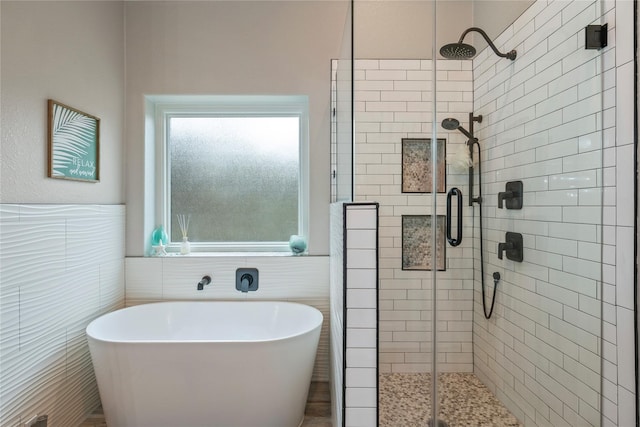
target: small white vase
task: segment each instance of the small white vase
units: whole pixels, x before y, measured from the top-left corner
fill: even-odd
[[[190,242],[188,241],[188,237],[183,237],[183,239],[181,245],[180,252],[182,255],[186,255],[190,254]]]

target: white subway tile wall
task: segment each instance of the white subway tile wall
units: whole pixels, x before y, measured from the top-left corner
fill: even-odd
[[[66,426],[77,425],[100,404],[100,400],[85,334],[85,329],[89,322],[100,315],[124,306],[124,228],[125,208],[121,205],[34,205],[0,204],[0,263],[2,267],[2,279],[0,283],[0,370],[2,374],[0,382],[0,426],[22,426],[35,415],[49,415],[49,425]]]
[[[503,191],[506,180],[524,180],[524,206],[521,212],[496,209],[496,196],[485,198],[487,270],[502,273],[495,318],[487,322],[480,313],[477,295],[474,322],[474,364],[476,374],[503,400],[508,408],[527,425],[602,425],[613,425],[633,418],[635,407],[620,397],[634,394],[631,340],[633,288],[633,197],[629,197],[633,183],[632,120],[625,116],[633,106],[632,76],[623,76],[632,62],[629,52],[620,55],[616,41],[633,39],[631,30],[615,38],[621,22],[628,26],[631,18],[620,14],[617,8],[630,9],[629,1],[538,1],[496,40],[499,50],[518,49],[518,59],[511,64],[485,51],[474,60],[475,113],[486,118],[477,128],[484,157],[490,159],[485,170],[488,195]],[[496,259],[496,246],[507,230],[524,233],[524,263]],[[584,49],[584,26],[609,22],[609,46],[602,51]],[[509,38],[514,33],[523,34],[519,39]]]
[[[331,204],[331,291],[331,358],[332,406],[333,425],[352,427],[375,427],[377,423],[377,358],[378,354],[377,329],[377,291],[378,283],[376,254],[378,222],[377,204],[372,203],[364,204],[344,203],[340,202]]]
[[[634,146],[634,105],[633,76],[634,61],[633,32],[634,24],[633,1],[618,0],[604,2],[605,22],[609,22],[609,36],[612,41],[607,49],[608,54],[615,57],[615,69],[612,64],[605,71],[605,88],[610,89],[611,83],[607,81],[607,72],[611,81],[615,78],[615,89],[611,89],[606,111],[613,118],[606,122],[609,127],[603,130],[605,151],[615,150],[615,177],[612,183],[605,182],[605,189],[612,190],[604,205],[615,211],[615,233],[612,227],[604,227],[603,234],[604,247],[608,248],[603,280],[603,291],[615,287],[615,307],[612,302],[613,296],[603,303],[604,321],[603,335],[605,340],[603,347],[605,362],[603,366],[605,419],[604,426],[617,425],[635,425],[637,399],[633,373],[635,368],[633,330],[634,310],[633,306],[634,284],[634,244],[633,237],[635,221],[633,187],[636,177],[633,164]],[[616,364],[617,372],[612,369]]]
[[[344,383],[345,389],[345,418],[344,422],[346,427],[377,427],[377,390],[378,378],[377,359],[378,351],[376,335],[377,321],[377,250],[378,208],[377,204],[344,204],[344,214],[346,218],[344,242],[346,251],[346,281],[343,286],[346,293],[346,337],[345,360],[346,366]]]
[[[630,425],[634,425],[635,399],[632,353],[633,289],[633,102],[632,1],[575,1],[537,1],[495,41],[500,50],[518,49],[518,59],[513,62],[498,58],[486,49],[472,62],[437,61],[437,120],[453,116],[466,128],[470,110],[485,117],[476,127],[482,148],[484,205],[488,292],[492,291],[491,271],[501,272],[496,313],[489,322],[483,317],[478,282],[473,296],[472,270],[479,274],[478,220],[471,222],[472,208],[464,208],[464,244],[457,248],[447,247],[447,271],[438,273],[438,325],[440,370],[473,370],[525,425]],[[431,138],[431,61],[355,60],[356,137],[356,201],[380,201],[379,259],[380,271],[380,369],[384,372],[430,371],[430,286],[429,273],[401,270],[401,214],[431,214],[429,195],[401,194],[401,138]],[[520,212],[497,209],[496,195],[510,179],[524,181],[525,206]],[[525,259],[522,264],[497,259],[496,247],[508,230],[524,234]],[[584,49],[584,26],[608,22],[609,46],[601,51]],[[456,186],[467,195],[466,175],[447,167],[447,189]],[[464,144],[463,135],[438,129],[438,137],[447,137],[447,149]],[[438,194],[438,210],[444,207],[444,196]]]
[[[430,322],[432,305],[431,294],[432,284],[430,271],[411,271],[402,269],[402,215],[431,215],[430,194],[402,193],[402,138],[431,138],[431,113],[433,95],[431,89],[433,63],[429,60],[355,60],[356,140],[355,154],[356,162],[356,201],[378,201],[379,207],[380,341],[380,372],[429,372],[432,348]],[[473,261],[471,208],[467,206],[468,187],[467,170],[456,170],[448,164],[446,178],[446,191],[455,186],[463,192],[463,238],[461,246],[446,248],[446,271],[438,272],[438,319],[439,369],[443,371],[473,372],[472,357]],[[449,117],[457,118],[465,128],[472,108],[472,78],[471,61],[439,61],[437,73],[437,102],[439,120]],[[446,138],[446,151],[450,154],[465,148],[466,138],[459,132],[446,130],[438,126],[438,138]],[[446,193],[438,194],[438,215],[445,214]]]
[[[172,256],[152,258],[129,257],[125,259],[126,269],[126,306],[152,302],[184,300],[275,300],[296,302],[313,306],[320,310],[324,317],[313,375],[313,381],[329,381],[329,256],[264,256],[238,255],[200,256],[192,254],[188,256]],[[242,293],[235,288],[235,273],[237,268],[258,268],[259,274],[259,289],[254,292]],[[197,284],[204,275],[209,275],[213,281],[202,290],[197,290]]]

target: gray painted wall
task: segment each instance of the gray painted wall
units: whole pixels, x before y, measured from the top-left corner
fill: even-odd
[[[310,1],[300,2],[275,1],[156,2],[126,2],[127,96],[126,102],[127,152],[127,256],[143,256],[143,246],[154,225],[149,188],[145,188],[145,174],[153,173],[152,167],[145,158],[144,129],[144,94],[307,94],[310,100],[310,221],[309,250],[310,254],[327,255],[329,250],[329,208],[330,75],[331,59],[339,57],[348,4],[344,2]]]
[[[434,12],[433,2],[394,0],[379,1],[357,0],[354,7],[355,31],[354,42],[356,58],[369,59],[432,59],[433,28],[431,24]],[[475,26],[482,28],[493,40],[532,4],[533,0],[448,0],[436,2],[436,44],[438,48],[444,44],[457,42],[464,29]],[[472,33],[465,38],[465,42],[471,43],[480,51],[487,46],[481,36]]]
[[[118,204],[124,202],[123,178],[124,68],[124,16],[122,3],[109,1],[77,2],[2,1],[1,44],[2,59],[1,68],[2,107],[0,158],[0,202],[5,203],[91,203]],[[101,118],[100,151],[100,183],[89,183],[47,178],[47,101],[50,98]]]

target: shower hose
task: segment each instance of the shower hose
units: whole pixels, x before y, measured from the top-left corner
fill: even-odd
[[[486,319],[490,319],[492,315],[494,308],[496,296],[497,286],[500,276],[498,272],[493,273],[494,285],[492,299],[490,308],[487,314],[484,268],[483,234],[482,215],[482,178],[480,145],[476,139],[471,146],[471,150],[473,150],[473,146],[477,144],[478,158],[478,184],[479,192],[477,200],[479,211],[480,254],[481,285],[483,310]]]

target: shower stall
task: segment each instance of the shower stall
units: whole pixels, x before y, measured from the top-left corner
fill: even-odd
[[[571,0],[489,2],[354,2],[353,57],[334,63],[350,71],[353,114],[353,138],[336,139],[336,146],[352,153],[352,193],[332,194],[335,201],[378,204],[375,402],[362,404],[375,409],[377,426],[467,426],[471,425],[584,426],[617,425],[623,417],[616,394],[633,387],[618,378],[625,375],[617,364],[615,308],[624,303],[615,300],[615,262],[610,255],[616,231],[608,215],[615,210],[615,178],[607,148],[615,144],[615,85],[610,78],[615,72],[615,42],[602,37],[599,46],[587,43],[594,31],[603,36],[616,30],[610,21],[619,2]],[[339,426],[370,425],[357,420],[355,413],[339,418]],[[342,169],[332,156],[332,181]],[[341,86],[334,71],[334,87]],[[430,25],[416,25],[418,18]]]

